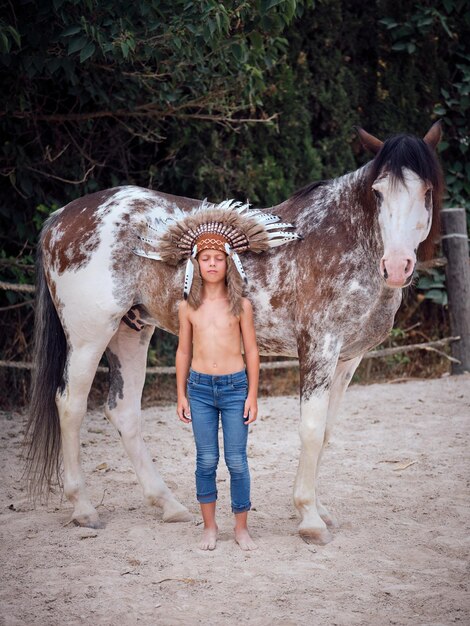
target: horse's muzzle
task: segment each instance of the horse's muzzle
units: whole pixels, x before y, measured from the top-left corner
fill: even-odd
[[[391,256],[387,258],[383,256],[380,262],[380,272],[387,286],[391,288],[403,288],[408,286],[411,282],[415,265],[415,260],[409,257],[395,256]]]

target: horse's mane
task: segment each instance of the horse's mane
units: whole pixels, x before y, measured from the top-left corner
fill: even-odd
[[[392,185],[398,182],[404,183],[403,168],[407,168],[412,171],[424,181],[432,185],[433,203],[433,214],[431,228],[427,238],[419,245],[419,259],[426,260],[432,258],[434,250],[440,231],[440,212],[444,187],[442,170],[434,150],[429,147],[423,139],[408,134],[398,134],[386,140],[368,169],[368,187],[370,188],[375,180],[381,175],[386,173],[390,176]]]

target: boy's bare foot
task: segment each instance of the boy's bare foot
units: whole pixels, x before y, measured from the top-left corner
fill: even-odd
[[[247,528],[243,528],[239,529],[235,529],[235,540],[238,544],[242,550],[250,551],[252,550],[256,550],[258,547],[251,537],[249,533]]]
[[[204,529],[203,533],[202,538],[199,544],[199,548],[202,550],[210,550],[210,551],[214,550],[216,546],[218,529],[216,525],[215,527],[209,527]]]

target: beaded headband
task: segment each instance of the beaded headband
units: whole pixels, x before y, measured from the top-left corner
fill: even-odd
[[[198,253],[208,249],[217,250],[226,253],[225,246],[229,241],[226,237],[217,233],[206,233],[199,236],[196,242]]]

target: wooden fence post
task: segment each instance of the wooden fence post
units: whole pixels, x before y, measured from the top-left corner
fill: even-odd
[[[446,208],[441,211],[444,233],[442,237],[443,252],[447,259],[446,272],[446,281],[449,304],[450,323],[452,336],[460,336],[460,340],[453,343],[451,347],[452,356],[460,361],[460,363],[452,363],[451,370],[452,374],[461,374],[470,371],[470,270],[466,216],[465,208]]]

